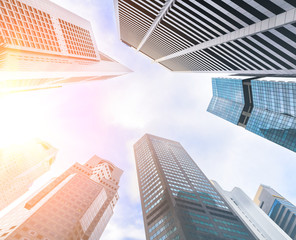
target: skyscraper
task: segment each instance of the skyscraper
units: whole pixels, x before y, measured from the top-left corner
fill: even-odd
[[[135,0],[114,0],[121,40],[128,45],[133,47],[169,69],[176,71],[219,72],[233,72],[243,74],[296,74],[295,54],[296,50],[296,18],[295,11],[296,3],[292,0],[264,1],[218,0],[191,1],[175,0],[144,1]]]
[[[254,78],[247,79],[217,78],[212,78],[213,93],[213,97],[207,110],[211,113],[235,124],[241,126],[254,133],[282,146],[296,152],[296,82],[272,81],[266,81]]]
[[[227,191],[223,190],[217,182],[212,181],[215,187],[232,208],[235,212],[241,219],[252,231],[259,240],[291,240],[291,238],[275,223],[243,192],[240,188],[236,187],[231,191]]]
[[[5,60],[0,66],[0,89],[5,92],[10,91],[26,90],[61,86],[67,83],[71,83],[106,79],[118,76],[130,72],[130,70],[104,54],[98,51],[90,22],[63,8],[48,0],[33,1],[33,0],[4,0],[0,2],[0,45],[6,48]]]
[[[19,205],[6,215],[0,219],[0,239],[14,240],[19,239],[40,239],[44,240],[81,239],[91,239],[95,240],[99,239],[105,228],[113,213],[113,209],[119,197],[117,192],[120,178],[123,171],[110,162],[95,156],[83,165],[76,163],[65,172]]]
[[[151,135],[145,134],[134,146],[135,155],[141,201],[146,235],[146,239],[158,239],[162,240],[166,239],[175,240],[202,239],[206,240],[239,239],[256,239],[243,223],[207,178],[181,145],[180,143]]]
[[[36,179],[49,170],[52,164],[55,160],[57,150],[47,143],[43,141],[39,140],[32,140],[28,142],[23,144],[16,144],[0,148],[0,153],[0,210],[4,208],[18,198],[23,194],[28,191],[30,187]]]
[[[291,203],[272,188],[264,185],[260,185],[256,194],[254,201],[273,221],[277,224],[294,240],[296,239],[296,206]]]

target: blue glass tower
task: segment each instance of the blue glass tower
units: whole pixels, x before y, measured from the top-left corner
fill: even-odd
[[[226,240],[230,239],[239,240],[251,240],[256,239],[212,184],[185,150],[180,143],[170,140],[151,135],[145,134],[134,146],[141,202],[146,234],[146,239],[152,240],[156,239],[163,240]]]
[[[296,240],[296,207],[272,188],[264,185],[260,185],[255,197],[254,202],[277,224],[294,240]]]
[[[212,78],[213,93],[213,97],[208,107],[208,111],[226,120],[243,127],[252,132],[284,147],[296,152],[296,82],[285,82],[265,81],[257,79],[246,79],[246,80],[226,78]]]

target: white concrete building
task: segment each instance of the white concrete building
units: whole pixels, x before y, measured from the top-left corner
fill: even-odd
[[[231,191],[226,191],[222,189],[220,185],[216,182],[212,181],[215,187],[228,203],[234,211],[246,225],[256,237],[260,240],[292,240],[273,220],[268,217],[268,215],[259,208],[240,188],[236,187]]]
[[[2,92],[26,90],[44,88],[58,87],[68,83],[81,82],[106,79],[118,76],[130,72],[130,70],[102,53],[98,50],[92,30],[90,22],[48,0],[2,0],[0,3],[0,43],[4,44],[6,49],[5,54],[0,51],[1,59],[5,59],[0,66],[0,88]]]

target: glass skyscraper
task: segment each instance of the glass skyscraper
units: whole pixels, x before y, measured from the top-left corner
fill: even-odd
[[[252,132],[284,147],[296,152],[296,82],[268,81],[257,79],[248,79],[244,80],[240,79],[224,78],[212,78],[213,93],[213,97],[208,107],[208,111],[226,120],[243,127]]]
[[[146,235],[146,239],[152,240],[154,239],[165,240],[163,239],[178,240],[201,239],[206,240],[239,239],[256,239],[239,218],[184,149],[180,143],[170,140],[147,134],[145,134],[134,146],[140,194]]]
[[[264,185],[260,185],[253,201],[277,224],[294,240],[296,239],[296,206],[291,203],[272,188]]]

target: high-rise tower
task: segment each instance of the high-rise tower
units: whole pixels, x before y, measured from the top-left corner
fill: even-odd
[[[230,78],[212,78],[213,93],[213,97],[207,110],[211,113],[237,125],[241,126],[254,133],[282,146],[296,152],[296,82],[272,81],[265,81],[260,79],[252,78],[243,80]]]
[[[261,1],[223,0],[212,0],[196,1],[174,0],[145,1],[135,0],[114,0],[117,14],[118,27],[120,32],[120,37],[123,42],[150,57],[164,66],[174,71],[219,72],[224,72],[246,74],[296,74],[296,69],[296,23],[296,17],[295,10],[296,4],[294,0]]]
[[[16,144],[0,148],[0,153],[0,210],[4,208],[18,198],[23,194],[28,191],[30,187],[36,179],[49,170],[52,164],[55,160],[57,150],[47,143],[43,141],[39,140],[33,140],[23,144]]]
[[[184,149],[180,143],[151,135],[145,134],[134,146],[135,155],[143,215],[146,234],[146,238],[151,240],[156,239],[184,240],[193,239],[216,240],[229,239],[256,239],[215,188]]]
[[[113,213],[113,209],[119,197],[117,192],[122,171],[109,161],[108,161],[95,156],[83,165],[76,163],[64,173],[52,181],[46,186],[34,194],[0,219],[0,239],[14,240],[19,239],[40,239],[44,240],[81,239],[89,239],[96,240],[100,238],[105,228]]]
[[[129,72],[131,71],[98,50],[92,30],[90,22],[63,8],[48,0],[0,0],[0,7],[0,74],[1,78],[0,85],[1,92],[57,87],[69,83],[82,82],[112,78]],[[1,54],[1,46],[5,46],[5,53]]]
[[[243,192],[240,188],[236,187],[231,191],[227,191],[223,190],[217,182],[212,181],[215,187],[232,208],[235,212],[241,219],[251,230],[256,236],[258,240],[291,240],[291,238],[271,219]]]
[[[291,203],[272,188],[264,185],[260,185],[256,194],[254,201],[267,215],[294,240],[296,239],[296,206]]]

